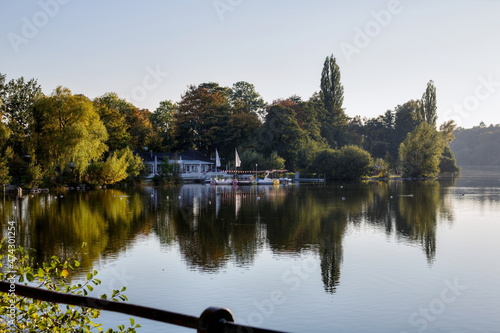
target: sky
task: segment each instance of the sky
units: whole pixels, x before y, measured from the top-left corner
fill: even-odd
[[[319,90],[321,72],[325,58],[332,54],[339,65],[344,92],[344,108],[348,116],[376,117],[412,99],[420,99],[429,81],[433,80],[437,90],[438,125],[452,118],[460,126],[469,128],[482,122],[500,124],[500,0],[361,0],[357,1],[323,0],[296,1],[292,0],[153,0],[146,1],[116,0],[43,0],[35,1],[1,0],[0,5],[0,73],[7,75],[7,80],[20,77],[37,79],[45,94],[49,94],[60,84],[76,94],[83,94],[92,99],[108,92],[115,92],[138,107],[154,111],[162,100],[179,101],[189,86],[211,81],[227,87],[240,80],[252,83],[267,103],[297,95],[306,100]]]

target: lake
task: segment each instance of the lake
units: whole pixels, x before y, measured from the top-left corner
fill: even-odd
[[[98,269],[102,284],[93,296],[126,286],[130,303],[198,316],[209,306],[227,307],[234,313],[237,322],[288,332],[500,332],[500,169],[465,168],[459,178],[436,181],[407,182],[403,181],[317,184],[294,184],[287,186],[234,187],[202,185],[185,185],[179,188],[114,189],[77,192],[26,195],[19,199],[5,196],[0,204],[3,238],[10,219],[17,223],[17,244],[36,249],[36,260],[43,261],[54,255],[69,256],[79,250],[83,242],[87,242],[81,270],[72,276],[75,282],[91,269]],[[138,332],[195,332],[192,330],[136,318],[143,327]],[[129,316],[103,312],[101,321],[107,328],[128,323]]]

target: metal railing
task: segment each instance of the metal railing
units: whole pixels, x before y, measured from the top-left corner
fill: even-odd
[[[0,281],[0,292],[9,292],[9,290],[15,290],[15,294],[21,296],[53,303],[59,303],[102,310],[115,312],[175,325],[193,329],[196,329],[198,333],[282,333],[284,332],[253,327],[245,325],[241,325],[234,322],[234,318],[230,310],[224,308],[210,307],[203,311],[200,317],[191,316],[168,311],[128,303],[111,301],[97,298],[55,292],[43,289],[17,284],[13,284],[4,281]]]

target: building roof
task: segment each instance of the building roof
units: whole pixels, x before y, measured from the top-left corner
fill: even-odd
[[[215,163],[210,158],[198,151],[192,149],[179,153],[167,153],[151,152],[153,151],[147,152],[142,152],[137,154],[147,162],[154,162],[156,156],[159,161],[164,159],[166,156],[169,160],[173,160],[177,157],[179,160],[182,159],[182,161],[202,161],[210,163]]]
[[[191,149],[176,155],[183,160],[190,161],[195,160],[209,162],[213,163],[211,159],[205,155],[198,151]],[[174,157],[175,159],[175,154],[169,154],[169,158],[173,159]]]

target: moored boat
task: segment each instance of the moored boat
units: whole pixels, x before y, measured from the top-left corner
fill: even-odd
[[[266,171],[266,174],[264,178],[262,179],[257,178],[257,185],[279,185],[280,183],[279,179],[272,179],[268,177],[270,173],[269,171]]]
[[[233,186],[234,185],[238,185],[238,180],[230,178],[226,178],[228,179],[212,179],[210,182],[211,185],[229,185]]]

